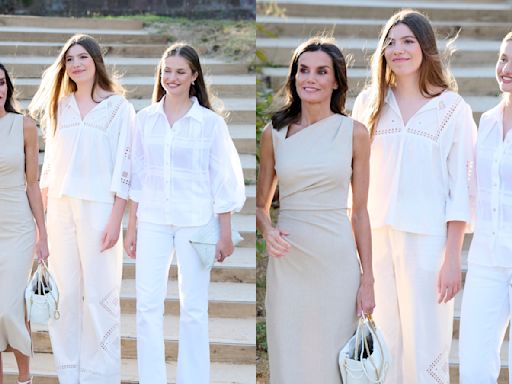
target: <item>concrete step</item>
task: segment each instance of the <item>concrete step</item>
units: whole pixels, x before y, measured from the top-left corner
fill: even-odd
[[[255,364],[233,364],[212,362],[211,367],[211,384],[256,384],[256,373]],[[31,366],[31,370],[35,379],[33,384],[58,384],[52,355],[47,353],[35,353],[34,357],[30,360]],[[135,359],[122,359],[121,364],[121,375],[122,379],[121,384],[138,384],[137,363]],[[2,356],[4,364],[5,384],[16,384],[17,369],[13,353],[3,353]],[[168,383],[176,384],[176,363],[170,360],[167,364]]]
[[[403,1],[394,0],[386,1],[364,0],[343,0],[342,6],[339,0],[319,0],[314,2],[310,0],[261,0],[257,0],[257,10],[259,14],[265,14],[265,8],[276,3],[286,16],[325,17],[346,17],[375,19],[388,18],[399,9],[406,7],[416,9],[428,15],[431,20],[452,20],[456,14],[458,19],[477,21],[483,21],[508,22],[512,21],[512,6],[507,2],[487,4],[483,2],[471,3],[456,1],[408,1],[405,5]]]
[[[143,22],[139,20],[128,20],[97,18],[56,17],[51,17],[8,15],[0,15],[0,26],[7,27],[21,27],[30,26],[34,28],[59,28],[86,29],[90,30],[103,28],[107,24],[109,29],[132,30],[141,30],[143,27]]]
[[[215,94],[222,98],[250,98],[254,97],[256,88],[256,80],[254,75],[213,75],[205,77],[206,83],[210,86]],[[120,83],[126,88],[128,97],[133,98],[150,98],[152,94],[155,80],[153,76],[128,76],[120,78]],[[40,83],[40,78],[25,78],[19,77],[14,80],[16,89],[19,94],[19,99],[29,99],[35,94]]]
[[[15,56],[0,56],[0,63],[4,64],[13,77],[36,78],[40,78],[43,71],[51,65],[54,61],[56,57],[48,56],[24,56],[19,53]],[[140,58],[112,56],[107,56],[104,60],[110,72],[126,76],[151,76],[155,73],[160,57],[150,58],[146,57]],[[205,58],[201,60],[203,72],[207,75],[217,75],[221,74],[230,75],[247,74],[248,65],[240,63],[234,63],[224,62],[217,59]]]
[[[93,28],[89,29],[77,27],[67,28],[47,28],[28,26],[0,26],[0,40],[5,41],[24,41],[29,42],[33,41],[35,36],[37,36],[37,41],[44,42],[58,42],[62,45],[68,38],[77,33],[82,33],[90,35],[97,39],[100,44],[107,43],[117,43],[122,42],[125,44],[164,44],[168,43],[168,37],[162,34],[150,34],[144,30],[140,29],[130,29],[126,30]]]
[[[58,42],[30,41],[9,40],[1,41],[2,37],[0,34],[0,55],[22,55],[49,56],[55,58],[59,53],[64,43],[70,35]],[[142,57],[153,57],[157,58],[161,56],[167,45],[165,42],[159,43],[148,43],[144,44],[134,43],[129,43],[123,39],[119,39],[123,43],[113,43],[101,41],[101,46],[104,53],[107,56]]]
[[[483,67],[463,68],[453,67],[451,71],[457,82],[460,94],[464,95],[481,96],[491,96],[496,97],[499,93],[499,89],[495,79],[495,70],[491,67]],[[360,68],[349,68],[347,73],[349,84],[349,96],[355,97],[369,82],[370,71]],[[275,92],[285,83],[287,75],[287,68],[281,67],[272,68],[267,67],[263,69],[263,74],[266,78],[267,83]]]
[[[251,283],[211,282],[209,288],[209,315],[212,317],[235,318],[249,318],[255,316],[255,284]],[[131,279],[125,279],[122,281],[121,296],[121,312],[124,314],[134,314],[136,311],[135,294],[135,280]],[[168,281],[167,296],[165,300],[165,313],[177,315],[179,311],[178,284],[176,280]]]
[[[388,20],[381,17],[374,19],[363,18],[359,19],[347,17],[343,18],[335,18],[327,14],[322,17],[315,17],[307,16],[301,17],[291,16],[281,17],[277,16],[257,15],[258,31],[258,37],[268,38],[269,34],[282,37],[311,36],[327,32],[335,36],[366,38],[373,39],[378,37],[382,28]],[[463,38],[484,39],[499,39],[507,34],[510,30],[510,22],[491,22],[469,21],[461,20],[432,20],[432,24],[439,38],[454,37],[460,29],[459,37]]]
[[[256,252],[255,248],[244,248],[236,247],[235,252],[222,263],[215,263],[211,271],[211,282],[231,282],[252,283],[256,283]],[[136,260],[129,258],[125,253],[123,264],[123,279],[135,279]],[[177,273],[176,258],[173,258],[172,264],[170,270],[169,279],[177,280]]]
[[[469,66],[487,66],[495,64],[499,50],[501,40],[504,36],[495,35],[494,40],[481,40],[462,38],[457,39],[453,45],[456,50],[452,56],[450,61],[451,65],[456,67]],[[256,46],[264,53],[268,61],[274,65],[279,66],[287,66],[295,48],[307,38],[307,36],[300,37],[257,38]],[[371,39],[367,38],[337,37],[337,43],[346,57],[350,57],[350,62],[352,67],[363,68],[367,68],[372,54],[377,45],[377,36]],[[438,44],[440,51],[444,50],[447,44],[447,40],[441,40]]]
[[[210,359],[215,362],[242,364],[250,364],[255,362],[256,337],[255,332],[255,318],[236,319],[232,318],[209,318]],[[125,359],[137,359],[136,339],[136,314],[123,314],[121,318],[121,356]],[[177,360],[179,333],[179,317],[174,315],[164,315],[164,335],[166,359],[171,360]],[[33,325],[32,329],[34,353],[51,353],[52,349],[47,326]]]
[[[459,348],[458,339],[453,339],[452,345],[449,358],[450,382],[452,384],[459,384]],[[508,377],[509,373],[508,360],[508,355],[509,341],[507,340],[503,342],[501,349],[501,368],[499,376],[496,384],[509,384]],[[485,358],[484,356],[481,358]]]

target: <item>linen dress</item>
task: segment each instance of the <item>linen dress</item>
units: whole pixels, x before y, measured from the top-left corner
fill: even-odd
[[[25,182],[25,165],[23,123],[23,116],[15,113],[9,113],[0,119],[0,141],[1,145],[0,156],[0,291],[2,295],[0,302],[0,352],[5,350],[8,345],[28,356],[31,356],[31,338],[25,323],[24,291],[30,275],[35,241],[35,225],[26,193]]]
[[[352,144],[353,120],[340,115],[333,115],[314,124],[287,138],[287,128],[272,131],[276,173],[279,181],[280,207],[278,228],[290,232],[286,239],[291,245],[289,253],[282,257],[269,259],[267,274],[267,333],[271,384],[309,384],[313,383],[332,384],[341,383],[337,360],[339,351],[354,332],[356,327],[356,298],[360,277],[360,269],[350,221],[347,215],[347,199],[352,170]]]

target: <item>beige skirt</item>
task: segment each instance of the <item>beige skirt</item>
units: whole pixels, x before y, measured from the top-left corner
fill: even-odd
[[[0,189],[0,291],[1,295],[0,302],[0,352],[6,350],[9,346],[28,356],[32,355],[31,337],[26,325],[25,318],[24,292],[31,272],[35,239],[35,225],[24,187]]]

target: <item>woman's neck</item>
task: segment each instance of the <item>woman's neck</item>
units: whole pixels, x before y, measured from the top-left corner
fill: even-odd
[[[185,115],[192,105],[192,102],[189,97],[177,97],[166,94],[164,101],[164,110],[168,119],[168,120],[171,125]]]
[[[395,93],[399,98],[403,99],[405,98],[416,97],[422,93],[419,86],[419,80],[418,75],[414,75],[404,76],[396,79],[396,85],[393,89]]]
[[[88,82],[87,84],[83,83],[77,84],[77,88],[75,92],[75,96],[77,100],[93,100],[92,94],[93,88],[93,84],[91,81],[90,85]]]
[[[320,103],[316,104],[302,103],[301,108],[300,126],[308,126],[328,117],[334,114],[333,113],[330,108],[330,103]]]
[[[6,109],[5,111],[5,106],[1,106],[3,107],[0,107],[0,118],[5,116],[7,113]]]

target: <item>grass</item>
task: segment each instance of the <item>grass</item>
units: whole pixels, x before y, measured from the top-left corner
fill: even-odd
[[[219,58],[248,64],[253,62],[255,57],[256,27],[255,20],[198,19],[193,20],[181,17],[171,17],[146,14],[148,15],[109,17],[104,18],[112,20],[141,20],[145,29],[151,33],[166,35],[169,43],[180,41],[184,41],[195,47],[201,56]]]

